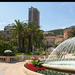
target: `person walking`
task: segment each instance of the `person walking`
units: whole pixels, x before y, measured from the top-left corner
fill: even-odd
[[[23,62],[25,59],[24,52],[23,54],[22,52],[22,56]]]

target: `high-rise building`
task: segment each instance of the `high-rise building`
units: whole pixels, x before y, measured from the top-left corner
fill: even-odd
[[[39,26],[40,16],[40,12],[36,9],[38,8],[34,8],[32,7],[30,8],[29,9],[29,14],[28,21],[31,22],[33,21],[37,23],[34,24],[37,26]]]
[[[12,33],[12,30],[8,30],[7,32],[7,28],[8,29],[14,28],[11,26],[5,26],[4,29],[4,31],[7,35]]]

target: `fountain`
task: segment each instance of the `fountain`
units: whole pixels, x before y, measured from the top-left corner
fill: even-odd
[[[70,38],[62,42],[61,44],[58,45],[48,57],[48,58],[46,59],[45,64],[50,65],[52,66],[53,65],[53,66],[60,66],[60,67],[63,66],[63,67],[66,67],[68,69],[70,68],[70,70],[72,69],[73,70],[74,69],[75,72],[75,56],[74,56],[74,53],[75,53],[75,37]],[[52,68],[53,68],[53,67]],[[67,67],[68,67],[68,68]],[[66,69],[65,70],[66,70]],[[68,71],[69,71],[69,70]]]

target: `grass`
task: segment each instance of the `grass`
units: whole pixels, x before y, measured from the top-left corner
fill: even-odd
[[[31,56],[28,56],[32,54],[30,54],[24,53],[25,56],[26,54],[25,58],[27,59],[31,59]],[[17,53],[16,56],[22,55],[22,53]]]
[[[17,53],[16,56],[21,55],[23,54],[21,53]],[[24,55],[29,55],[31,54],[24,53]]]

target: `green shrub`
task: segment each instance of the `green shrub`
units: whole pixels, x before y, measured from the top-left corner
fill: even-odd
[[[70,73],[64,73],[60,72],[47,69],[45,70],[41,70],[36,72],[46,75],[73,75]]]
[[[18,47],[17,46],[13,46],[11,50],[12,50],[12,54],[11,52],[10,55],[16,55],[18,52]]]
[[[23,54],[21,53],[17,53],[16,56],[21,55]],[[24,55],[29,55],[31,54],[24,53]]]
[[[2,40],[0,42],[0,56],[7,55],[7,54],[3,52],[6,50],[11,49],[12,46],[7,42]]]
[[[32,55],[39,55],[39,51],[35,50],[37,51],[33,51],[29,53]]]
[[[39,55],[39,51],[35,51],[34,53],[38,55]]]

